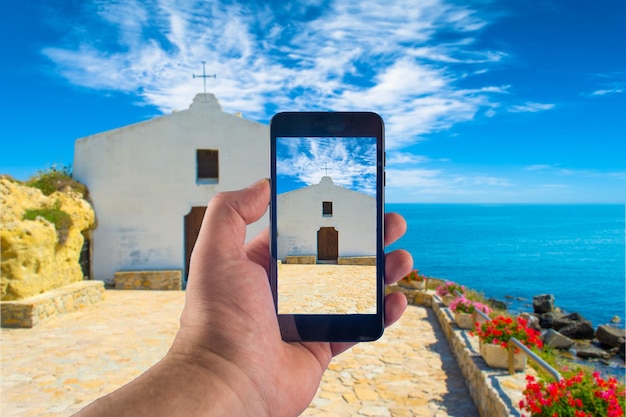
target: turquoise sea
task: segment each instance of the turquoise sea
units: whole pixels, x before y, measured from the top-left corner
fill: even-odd
[[[596,326],[610,322],[615,315],[622,319],[618,326],[623,327],[626,320],[625,305],[625,221],[626,209],[624,205],[457,205],[435,204],[387,204],[386,211],[394,211],[403,215],[409,224],[407,234],[388,249],[405,248],[413,255],[415,268],[425,275],[452,280],[482,292],[487,296],[508,302],[510,311],[532,311],[532,299],[534,295],[549,293],[555,295],[556,305],[569,312],[579,312]]]

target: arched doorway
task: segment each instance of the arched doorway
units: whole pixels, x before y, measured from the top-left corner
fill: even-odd
[[[338,231],[333,227],[321,227],[317,233],[317,255],[318,261],[338,261]]]
[[[190,260],[192,252],[198,237],[203,218],[207,207],[192,207],[191,211],[184,218],[184,226],[185,234],[184,238],[185,248],[185,281],[187,281],[189,270]]]

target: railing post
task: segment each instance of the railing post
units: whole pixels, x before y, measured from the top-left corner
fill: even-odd
[[[515,345],[513,341],[513,338],[511,338],[508,343],[507,352],[508,350],[508,369],[509,375],[514,375],[515,373],[514,360],[515,349]]]

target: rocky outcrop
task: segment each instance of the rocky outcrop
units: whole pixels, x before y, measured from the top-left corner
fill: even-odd
[[[626,329],[622,329],[618,328],[608,325],[601,325],[596,329],[595,336],[598,341],[602,344],[611,347],[619,347],[625,342],[626,338]]]
[[[549,312],[541,314],[539,318],[541,328],[547,329],[551,329],[553,326],[555,321],[564,315],[563,314],[563,313],[559,311],[552,311],[554,312]]]
[[[0,200],[1,290],[1,300],[16,300],[39,294],[49,290],[82,280],[83,276],[79,261],[80,252],[84,241],[83,232],[93,227],[95,220],[95,214],[89,203],[79,194],[70,190],[58,191],[46,196],[40,190],[20,184],[5,177],[0,177]],[[46,220],[46,212],[62,216],[65,220],[56,225],[50,220]],[[27,213],[31,213],[32,220],[24,219]]]
[[[533,297],[533,308],[535,313],[538,314],[550,313],[550,312],[554,311],[554,305],[555,299],[552,294],[544,294],[538,295]]]
[[[544,294],[533,297],[533,304],[534,316],[538,319],[544,345],[563,351],[572,351],[578,358],[606,361],[618,356],[623,360],[625,348],[626,330],[609,324],[601,325],[595,330],[591,322],[577,312],[566,314],[559,307],[555,306],[555,297],[550,294]],[[620,323],[619,317],[614,317],[611,322]]]
[[[598,347],[591,345],[587,346],[577,346],[575,350],[576,350],[576,356],[585,359],[601,359],[608,360],[612,354]]]
[[[570,313],[572,314],[565,315],[559,318],[555,319],[552,328],[558,331],[563,335],[572,339],[593,339],[595,332],[592,323],[581,315],[577,313]]]
[[[550,329],[544,333],[543,338],[543,342],[545,346],[552,347],[559,350],[567,350],[571,348],[574,344],[573,340],[563,335],[554,329]]]

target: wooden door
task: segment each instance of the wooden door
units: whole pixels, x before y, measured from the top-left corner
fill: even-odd
[[[338,261],[338,231],[333,227],[322,227],[317,231],[318,259],[320,261]]]
[[[184,223],[185,235],[184,239],[185,245],[185,281],[188,277],[191,254],[195,245],[196,240],[197,240],[204,215],[207,207],[192,207],[191,212],[184,217]]]

